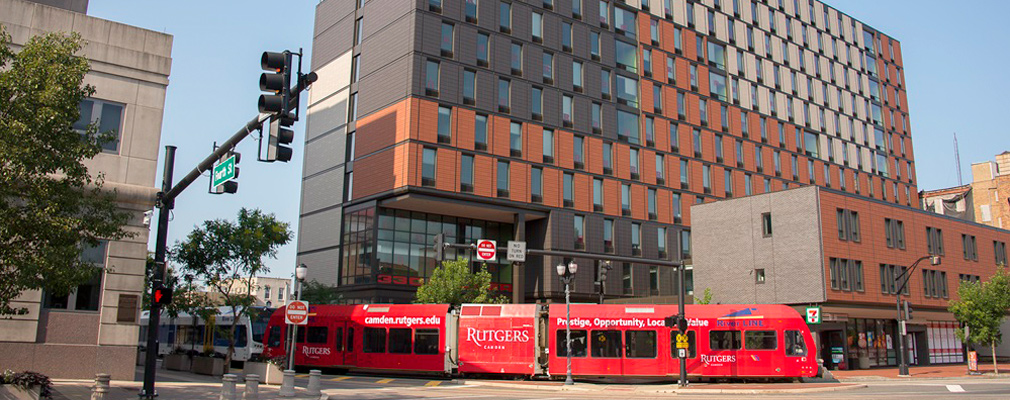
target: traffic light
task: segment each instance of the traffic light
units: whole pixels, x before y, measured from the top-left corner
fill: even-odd
[[[281,114],[287,113],[289,100],[292,68],[291,64],[292,58],[290,52],[286,51],[281,53],[275,52],[264,52],[261,57],[261,68],[267,72],[262,73],[260,79],[260,90],[273,94],[262,94],[259,98],[258,105],[260,113]]]
[[[907,301],[904,301],[904,316],[906,321],[908,321],[912,320],[913,314],[913,310],[909,301],[905,300]]]
[[[445,260],[444,243],[444,233],[440,233],[435,235],[434,241],[434,245],[436,261],[440,263]]]
[[[268,141],[265,161],[275,161],[288,162],[292,157],[293,152],[290,145],[294,138],[294,133],[290,128],[294,122],[294,117],[289,113],[284,115],[276,115],[271,117],[268,135]]]
[[[170,304],[172,300],[173,293],[173,289],[168,287],[159,287],[154,289],[152,303],[157,304],[162,306]]]

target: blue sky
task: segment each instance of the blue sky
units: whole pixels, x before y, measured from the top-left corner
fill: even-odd
[[[958,184],[952,148],[952,133],[958,132],[964,181],[970,182],[970,163],[991,160],[995,154],[1010,149],[1010,139],[1004,122],[1010,81],[1000,70],[1010,63],[1007,41],[1010,31],[1004,17],[1010,14],[1010,1],[879,0],[829,0],[828,4],[902,42],[918,183],[920,189],[935,189]],[[223,142],[256,113],[260,52],[303,48],[307,56],[310,51],[316,1],[173,1],[90,0],[90,15],[174,35],[173,62],[162,130],[162,145],[172,144],[179,147],[176,157],[176,178],[186,174],[211,151],[213,141]],[[256,142],[248,138],[238,146],[244,160],[240,163],[239,192],[235,195],[212,195],[207,193],[207,177],[199,180],[178,198],[170,231],[170,244],[180,239],[204,220],[218,218],[233,219],[241,207],[259,208],[275,214],[297,231],[304,122],[296,125],[294,157],[290,163],[256,163]],[[289,277],[295,264],[295,241],[281,249],[277,260],[267,261],[272,276]],[[157,182],[161,181],[160,167]]]

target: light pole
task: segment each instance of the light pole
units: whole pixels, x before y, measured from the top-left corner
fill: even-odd
[[[302,283],[305,278],[307,271],[306,265],[302,263],[297,266],[295,270],[296,283],[296,300],[300,300]],[[295,364],[295,358],[296,346],[295,342],[297,337],[297,325],[292,325],[291,334],[289,360],[288,358],[289,370],[294,370]]]
[[[563,263],[556,265],[557,273],[561,278],[565,285],[566,319],[566,346],[567,364],[565,385],[574,385],[572,377],[571,360],[572,356],[571,352],[570,307],[570,284],[579,266],[573,261],[566,265]]]
[[[895,293],[896,297],[899,344],[899,376],[908,377],[909,375],[906,350],[906,335],[905,322],[901,310],[901,293],[907,285],[912,273],[920,262],[929,259],[932,266],[937,266],[941,264],[941,260],[939,256],[934,256],[930,255],[921,257],[914,262],[911,267],[896,278],[900,282]]]

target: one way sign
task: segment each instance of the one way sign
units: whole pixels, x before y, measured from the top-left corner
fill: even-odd
[[[821,324],[821,307],[807,307],[806,310],[806,322],[809,324]]]

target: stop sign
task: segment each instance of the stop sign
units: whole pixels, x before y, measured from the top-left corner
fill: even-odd
[[[491,261],[495,260],[497,251],[496,248],[496,242],[492,240],[481,239],[477,241],[477,246],[476,250],[477,254],[477,259],[483,261]]]
[[[285,309],[285,320],[287,324],[298,325],[306,325],[307,323],[309,304],[304,301],[296,300],[290,302]]]

